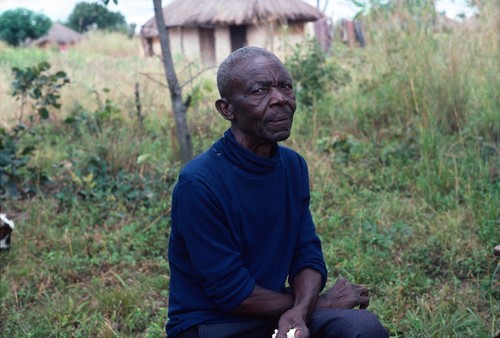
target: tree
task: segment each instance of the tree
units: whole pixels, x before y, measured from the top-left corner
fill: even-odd
[[[159,36],[162,54],[162,59],[165,73],[170,93],[176,124],[177,136],[180,146],[181,163],[184,164],[188,162],[192,157],[193,149],[190,132],[187,123],[187,113],[188,103],[182,101],[182,91],[177,78],[170,49],[170,42],[164,19],[161,0],[153,0],[155,16],[157,27],[165,27],[162,29],[158,29]],[[106,6],[110,0],[101,0]],[[113,0],[116,5],[119,0]]]
[[[52,25],[51,20],[46,16],[42,14],[38,14],[32,11],[22,8],[7,11],[0,15],[0,39],[6,41],[9,45],[18,46],[25,42],[28,39],[35,39],[46,34]]]
[[[176,123],[177,133],[177,138],[180,144],[181,162],[183,165],[192,158],[192,142],[187,123],[187,103],[184,103],[182,99],[182,92],[175,71],[170,49],[170,42],[164,19],[161,0],[153,0],[156,22],[158,29],[159,36],[162,54],[162,59],[166,77],[168,84]]]
[[[68,19],[68,26],[77,31],[82,32],[88,31],[89,29],[94,28],[113,31],[118,31],[127,32],[127,23],[122,13],[109,11],[106,6],[99,3],[88,3],[80,2],[74,8]]]
[[[328,6],[329,0],[324,0],[324,2],[323,6],[321,6],[321,2],[323,1],[320,0],[316,0],[316,7],[319,11],[324,12],[325,12],[325,11],[327,7]]]

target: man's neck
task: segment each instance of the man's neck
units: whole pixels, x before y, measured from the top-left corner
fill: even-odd
[[[272,157],[275,153],[277,146],[276,142],[263,141],[259,142],[254,140],[250,140],[239,134],[233,131],[233,134],[237,142],[250,151],[258,156],[266,158]]]

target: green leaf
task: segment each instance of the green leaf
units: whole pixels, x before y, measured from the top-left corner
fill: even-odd
[[[59,71],[55,73],[55,76],[58,78],[65,78],[67,76],[66,72],[62,71]]]
[[[77,122],[77,120],[75,116],[70,116],[66,118],[66,120],[65,118],[63,122],[67,124],[72,124]]]
[[[42,93],[40,89],[39,88],[35,88],[33,91],[32,95],[30,95],[32,98],[37,99],[41,97],[42,95]]]
[[[36,149],[35,146],[28,146],[24,148],[21,153],[23,155],[27,155],[32,154],[35,149]]]
[[[5,185],[4,185],[7,191],[8,195],[9,195],[12,197],[17,197],[18,195],[18,191],[16,183],[12,180],[8,180]]]
[[[356,6],[361,8],[365,8],[366,6],[366,4],[360,1],[355,0],[351,0],[352,3]]]
[[[30,158],[27,156],[22,156],[24,157],[17,158],[12,161],[12,163],[15,167],[20,168],[18,167],[23,167],[29,162]]]
[[[38,69],[42,71],[47,70],[51,68],[51,66],[47,61],[43,61],[39,63],[38,68]]]
[[[11,156],[8,156],[10,155],[0,153],[0,167],[5,167],[11,164]]]
[[[144,163],[149,161],[149,160],[154,158],[152,154],[148,153],[144,154],[143,154],[139,156],[138,156],[137,160],[137,164],[140,165]]]
[[[49,115],[49,110],[48,112],[47,108],[43,107],[38,109],[38,113],[41,119],[48,119]]]

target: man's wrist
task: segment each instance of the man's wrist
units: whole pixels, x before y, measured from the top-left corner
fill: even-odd
[[[309,314],[309,307],[308,307],[304,305],[294,305],[292,309],[292,310],[298,312],[300,316],[301,317],[305,320],[308,318]]]
[[[330,300],[323,294],[318,297],[316,304],[316,308],[332,308]]]

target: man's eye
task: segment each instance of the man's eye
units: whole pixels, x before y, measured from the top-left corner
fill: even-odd
[[[282,83],[281,88],[287,90],[291,90],[293,89],[292,85],[288,84],[283,84]]]
[[[265,88],[259,88],[255,90],[251,93],[254,94],[260,94],[267,93],[267,89]]]

